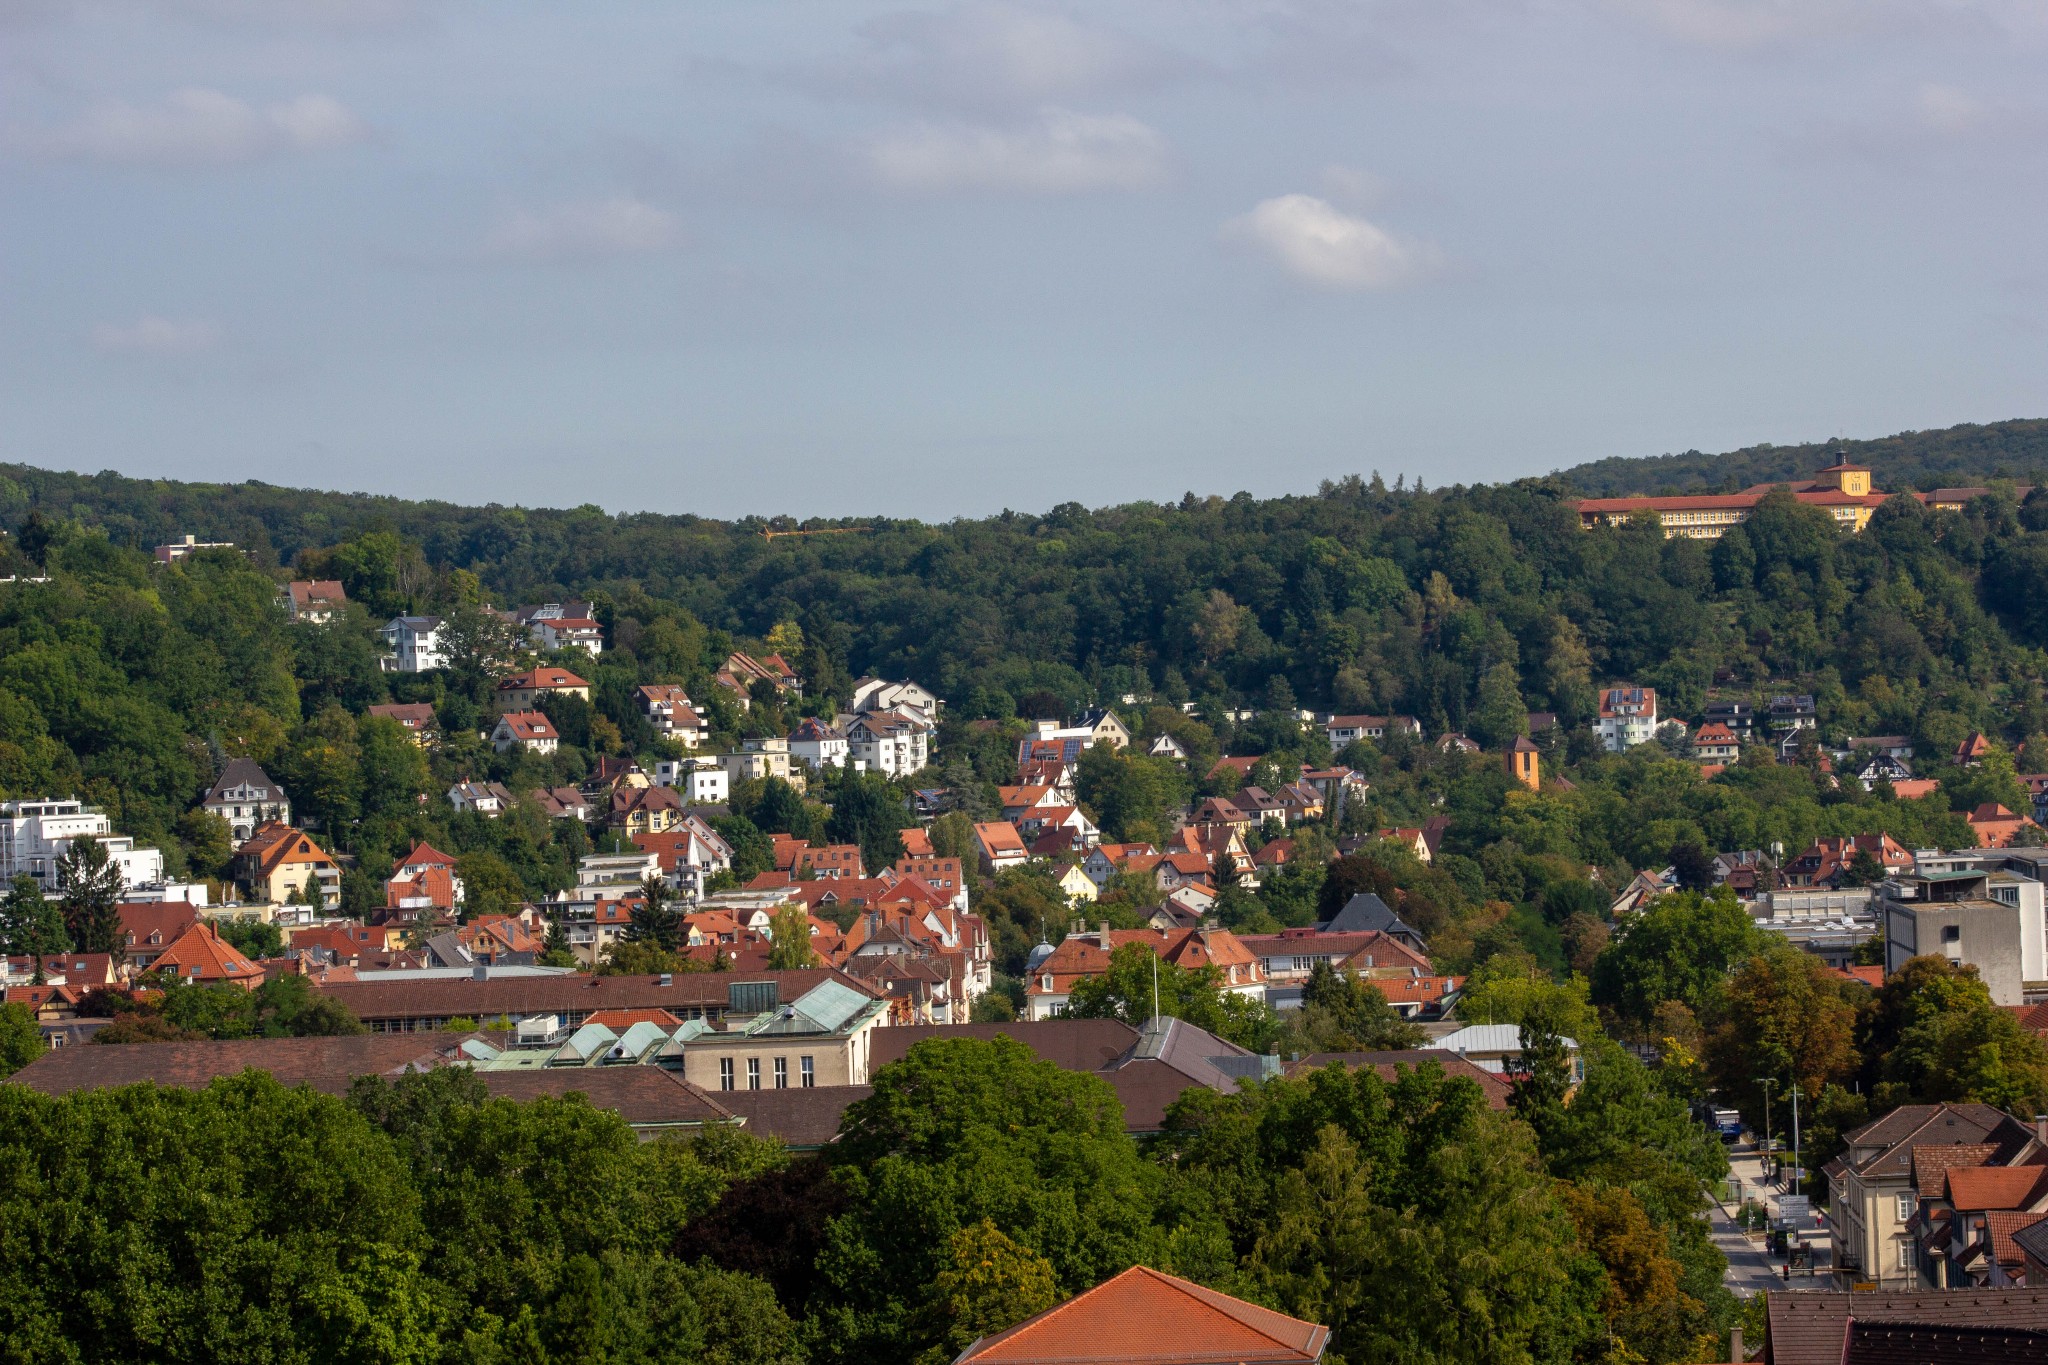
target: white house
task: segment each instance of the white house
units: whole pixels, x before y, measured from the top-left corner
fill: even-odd
[[[1648,742],[1654,737],[1657,727],[1657,697],[1654,689],[1622,685],[1602,690],[1600,694],[1597,730],[1604,746],[1611,752],[1620,752],[1630,747]]]
[[[654,777],[656,785],[676,789],[687,804],[712,804],[726,801],[730,793],[730,780],[726,769],[713,757],[676,760],[661,760],[656,763]]]
[[[443,624],[441,618],[426,616],[400,616],[389,622],[381,632],[391,653],[381,661],[385,671],[422,672],[447,667],[447,660],[441,635]]]
[[[1390,730],[1416,737],[1421,735],[1420,723],[1410,716],[1332,715],[1325,718],[1323,725],[1333,750],[1340,750],[1350,743],[1361,739],[1375,743],[1383,741]]]
[[[513,622],[525,628],[538,646],[547,651],[576,647],[594,657],[603,651],[602,629],[592,615],[592,604],[588,602],[572,602],[566,604],[554,603],[522,608],[513,614]]]
[[[0,881],[10,881],[17,875],[32,876],[48,893],[60,890],[56,865],[77,838],[93,838],[103,845],[111,861],[119,866],[124,887],[130,889],[161,884],[164,880],[164,861],[160,849],[136,846],[131,836],[113,834],[111,820],[100,809],[87,807],[75,799],[9,801],[0,804]]]
[[[845,733],[818,719],[810,718],[803,721],[788,737],[789,751],[793,759],[802,760],[821,770],[827,767],[844,767],[850,755],[850,743]]]
[[[683,687],[672,684],[649,684],[638,687],[636,694],[649,723],[657,732],[675,739],[687,748],[696,748],[708,739],[709,725],[695,707]]]
[[[869,677],[855,682],[849,704],[851,711],[863,714],[887,711],[903,711],[929,724],[935,724],[943,704],[937,696],[914,682],[895,682]]]
[[[474,812],[493,819],[513,805],[514,798],[510,790],[499,783],[465,781],[451,786],[446,795],[456,813]]]
[[[272,821],[283,824],[291,823],[291,808],[287,794],[252,759],[238,758],[229,761],[216,782],[202,800],[202,808],[228,822],[236,844],[247,841],[261,824]]]
[[[558,749],[560,736],[552,721],[540,711],[509,711],[500,716],[490,738],[493,747],[502,754],[517,746],[539,754],[552,754]]]
[[[926,727],[912,717],[899,711],[859,715],[846,728],[850,759],[867,770],[895,776],[921,771],[928,763],[928,736]]]

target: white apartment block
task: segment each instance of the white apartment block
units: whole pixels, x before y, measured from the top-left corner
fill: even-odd
[[[114,835],[110,819],[101,810],[86,807],[76,799],[12,801],[0,804],[0,880],[10,881],[15,875],[30,875],[49,892],[58,892],[57,862],[79,837],[99,839],[121,871],[124,887],[130,889],[161,884],[164,880],[164,862],[160,849],[136,846],[131,836]]]

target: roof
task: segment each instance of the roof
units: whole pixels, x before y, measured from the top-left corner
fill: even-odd
[[[370,1034],[353,1036],[170,1042],[53,1049],[10,1078],[47,1095],[149,1082],[165,1086],[198,1090],[217,1077],[235,1075],[252,1068],[267,1071],[286,1085],[306,1084],[323,1093],[342,1094],[356,1076],[387,1072],[429,1054],[440,1040],[428,1034]]]
[[[1992,1105],[1974,1103],[1902,1105],[1890,1113],[1846,1135],[1851,1163],[1860,1175],[1877,1177],[1904,1176],[1910,1171],[1917,1152],[1924,1146],[1991,1143],[2008,1157],[2031,1140],[2031,1130]],[[1855,1163],[1856,1148],[1878,1147],[1879,1151]]]
[[[673,1072],[657,1066],[619,1065],[599,1067],[541,1067],[478,1071],[492,1096],[523,1102],[545,1096],[583,1095],[593,1107],[614,1111],[634,1127],[728,1122],[732,1112],[722,1103]]]
[[[1458,1053],[1521,1052],[1523,1045],[1521,1028],[1512,1024],[1469,1025],[1443,1037],[1432,1040],[1427,1046],[1430,1051],[1442,1050]],[[1561,1036],[1560,1041],[1568,1048],[1578,1048],[1576,1040]]]
[[[2048,1166],[1977,1166],[1952,1168],[1947,1171],[1947,1190],[1949,1201],[1959,1212],[2024,1209],[2048,1189]]]
[[[1033,1022],[895,1026],[871,1034],[870,1069],[903,1059],[912,1046],[924,1041],[953,1038],[974,1038],[987,1040],[1003,1035],[1028,1046],[1040,1059],[1070,1071],[1099,1071],[1127,1052],[1137,1040],[1137,1029],[1119,1020],[1059,1017]]]
[[[1420,934],[1400,919],[1384,900],[1374,893],[1364,892],[1353,895],[1330,921],[1321,927],[1327,933],[1353,933],[1374,931],[1391,934],[1404,933],[1420,939]]]
[[[246,980],[263,976],[263,971],[232,945],[226,942],[211,923],[193,923],[151,964],[154,970],[173,970],[181,979],[205,982]]]
[[[260,794],[259,799],[266,801],[283,801],[287,799],[283,789],[272,780],[256,762],[247,758],[229,759],[218,779],[205,795],[204,802],[218,802],[226,790],[241,787],[255,788]]]
[[[372,705],[368,709],[368,715],[392,719],[409,728],[417,728],[433,724],[436,719],[435,709],[431,703],[389,703]]]
[[[1143,1266],[1135,1266],[1073,1298],[1000,1333],[976,1341],[957,1357],[954,1365],[1078,1365],[1082,1362],[1144,1362],[1148,1365],[1303,1365],[1319,1360],[1329,1339],[1329,1329],[1266,1309]]]
[[[498,691],[588,688],[591,684],[568,670],[551,666],[540,666],[509,677],[498,685]]]
[[[614,1008],[661,1008],[676,1012],[693,1008],[721,1011],[728,1009],[728,987],[738,981],[776,981],[780,1000],[794,1002],[822,981],[835,980],[865,991],[865,987],[829,967],[744,973],[688,972],[673,974],[666,985],[655,975],[594,976],[574,973],[537,977],[503,976],[416,981],[345,982],[320,986],[321,992],[340,1000],[364,1020],[460,1017],[476,1018],[547,1013],[585,1013]]]
[[[2033,1330],[2048,1329],[2048,1289],[1953,1289],[1941,1290],[1770,1293],[1767,1297],[1766,1360],[1772,1365],[1842,1365],[1852,1316],[1859,1325],[1906,1324]]]
[[[510,711],[500,717],[499,728],[508,731],[514,740],[524,741],[558,739],[559,735],[545,714],[538,711]]]
[[[872,1086],[853,1085],[772,1090],[719,1092],[719,1101],[724,1107],[743,1120],[746,1131],[757,1136],[777,1138],[794,1149],[817,1149],[836,1139],[846,1109],[872,1093]],[[897,1029],[878,1029],[877,1037],[901,1031]]]

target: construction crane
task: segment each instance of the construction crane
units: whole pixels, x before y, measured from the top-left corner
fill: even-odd
[[[870,531],[873,527],[862,525],[862,526],[783,530],[764,529],[761,533],[765,539],[771,541],[778,537],[827,535],[834,534],[845,534]]]

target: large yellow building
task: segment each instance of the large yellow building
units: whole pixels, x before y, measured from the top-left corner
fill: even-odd
[[[1874,489],[1869,467],[1843,462],[1819,471],[1811,480],[1756,485],[1736,494],[1586,499],[1578,504],[1582,528],[1624,524],[1633,517],[1655,512],[1667,537],[1682,536],[1698,539],[1718,539],[1728,527],[1743,522],[1763,497],[1778,488],[1787,488],[1799,502],[1825,509],[1841,527],[1855,533],[1864,529],[1873,513],[1890,495]],[[1940,488],[1913,495],[1934,509],[1960,511],[1973,498],[1991,490],[1981,487]],[[2030,489],[2023,487],[2015,490],[2022,498]]]

